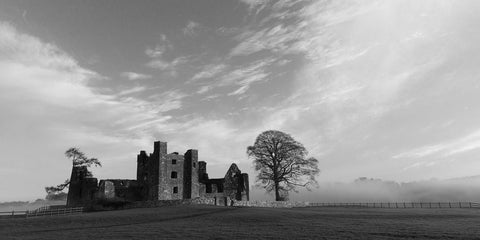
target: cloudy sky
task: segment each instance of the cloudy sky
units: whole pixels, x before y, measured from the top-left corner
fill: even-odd
[[[63,154],[68,147],[76,146],[90,156],[99,158],[105,167],[93,171],[98,178],[136,178],[136,153],[141,150],[152,151],[154,140],[168,141],[170,151],[183,152],[190,148],[198,149],[201,160],[207,161],[210,176],[222,177],[231,162],[235,162],[254,179],[252,164],[245,150],[263,130],[274,129],[286,132],[305,145],[311,156],[319,158],[321,171],[318,182],[351,181],[361,176],[398,181],[414,181],[434,178],[446,179],[480,174],[480,14],[480,1],[411,0],[397,1],[269,1],[265,0],[217,1],[119,1],[1,0],[0,9],[0,201],[44,198],[44,186],[60,183],[69,176],[71,165]]]

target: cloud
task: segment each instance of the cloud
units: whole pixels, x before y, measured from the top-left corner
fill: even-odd
[[[221,95],[219,94],[215,94],[207,96],[203,98],[202,97],[202,101],[211,101],[211,100],[219,98]]]
[[[220,27],[215,30],[215,33],[220,36],[232,36],[239,32],[240,30],[239,28],[233,27],[227,28],[229,27]]]
[[[131,94],[141,92],[146,90],[148,88],[144,86],[138,86],[136,87],[130,88],[119,92],[119,93],[115,94],[118,96],[130,95]]]
[[[240,67],[220,77],[220,81],[218,82],[218,86],[239,86],[238,89],[228,94],[229,95],[241,95],[245,93],[250,87],[254,83],[268,80],[270,73],[267,69],[276,59],[271,58],[269,59],[264,59],[256,61],[246,66]]]
[[[198,94],[202,94],[208,92],[212,87],[208,85],[200,87],[197,91]]]
[[[293,26],[289,27],[286,27],[281,24],[278,25],[270,28],[267,28],[257,31],[246,32],[238,36],[237,35],[237,40],[240,42],[236,47],[231,50],[230,56],[244,56],[259,52],[263,50],[268,50],[275,53],[275,52],[286,53],[290,46],[289,42],[295,41],[298,37],[298,33]]]
[[[150,59],[146,65],[146,66],[166,72],[173,76],[177,76],[177,67],[187,62],[188,62],[188,57],[183,56],[172,58],[174,47],[167,38],[166,35],[162,34],[159,42],[155,48],[147,48],[145,53]]]
[[[169,127],[170,116],[165,112],[181,107],[181,99],[185,96],[178,93],[167,92],[156,100],[163,102],[149,102],[135,98],[124,96],[146,89],[142,86],[109,95],[100,93],[101,89],[91,87],[92,82],[102,80],[104,76],[83,67],[74,59],[55,45],[46,43],[35,37],[20,32],[7,23],[0,22],[0,72],[0,107],[2,111],[0,118],[0,130],[2,134],[0,138],[0,150],[3,156],[0,163],[6,169],[18,169],[12,172],[2,173],[5,178],[15,178],[21,168],[26,176],[39,176],[35,173],[43,172],[41,181],[36,181],[28,177],[17,183],[16,189],[37,196],[44,194],[42,187],[64,181],[65,174],[50,174],[68,171],[70,166],[62,154],[68,147],[75,146],[102,160],[103,165],[111,167],[130,158],[132,152],[136,152],[140,147],[150,143],[153,139],[151,130],[139,131],[136,126],[153,122],[160,126]],[[96,169],[95,173],[105,173],[111,170]],[[13,196],[23,197],[22,193],[11,192]],[[112,150],[112,145],[119,149]],[[125,172],[125,177],[130,173]],[[6,159],[18,159],[12,161]]]
[[[194,36],[196,33],[196,28],[197,30],[200,26],[199,22],[189,21],[186,26],[182,29],[182,32],[187,36]]]
[[[290,54],[304,53],[312,50],[307,47],[310,38],[308,30],[310,27],[302,14],[308,4],[298,4],[294,1],[287,3],[287,1],[280,1],[272,4],[268,1],[249,1],[250,11],[254,8],[258,6],[257,13],[265,8],[269,10],[269,14],[259,22],[254,22],[247,27],[244,31],[236,35],[235,39],[239,43],[230,52],[229,57],[241,56],[245,56],[260,52],[264,50],[283,55]]]
[[[168,73],[173,76],[177,76],[178,73],[177,68],[184,64],[188,62],[188,58],[186,57],[177,57],[171,61],[167,61],[162,58],[155,58],[148,62],[147,65],[149,67],[167,72]]]
[[[172,76],[176,76],[178,72],[177,71],[177,67],[189,61],[187,56],[183,56],[172,58],[174,47],[167,38],[166,35],[162,34],[160,41],[155,48],[147,48],[145,53],[150,59],[146,64],[148,67],[164,71]]]
[[[192,82],[203,79],[216,77],[216,76],[224,71],[227,67],[227,65],[223,64],[210,64],[203,67],[203,69],[199,72],[198,72],[193,76],[189,82]]]
[[[220,77],[219,85],[223,86],[234,85],[243,85],[258,81],[264,79],[268,74],[266,68],[274,62],[274,59],[270,58],[271,59],[262,59],[251,63],[245,66],[238,67],[234,70],[233,70],[226,74]]]
[[[240,88],[239,88],[233,92],[232,92],[228,94],[229,96],[234,95],[241,95],[245,93],[250,87],[250,85],[256,82],[262,81],[266,80],[269,75],[269,74],[263,72],[259,72],[254,74],[249,74],[243,79],[239,81],[238,81],[237,85],[240,85]]]
[[[150,75],[144,74],[132,72],[123,72],[122,74],[121,72],[121,76],[126,78],[130,80],[141,80],[150,79],[153,77]]]
[[[256,14],[257,14],[262,10],[265,8],[269,1],[270,0],[242,0],[240,1],[248,6],[248,10],[250,13],[254,10],[256,9]]]
[[[460,154],[470,151],[476,150],[480,148],[480,130],[478,130],[465,136],[445,142],[433,145],[429,145],[418,148],[413,149],[393,156],[393,158],[401,159],[402,158],[422,158],[434,155],[438,157],[449,157],[453,155]]]
[[[162,34],[160,37],[160,40],[158,44],[153,48],[147,48],[145,51],[145,53],[148,57],[153,58],[157,58],[162,57],[163,54],[168,51],[173,49],[173,46],[167,38],[166,35]]]
[[[206,85],[202,86],[197,92],[199,95],[215,89],[222,88],[227,88],[238,87],[226,95],[231,96],[243,96],[254,83],[268,80],[270,73],[267,68],[274,63],[275,59],[271,58],[266,59],[262,59],[251,63],[247,65],[239,66],[235,68],[229,65],[229,68],[234,68],[228,72],[223,71],[227,67],[223,65],[216,66],[212,65],[207,66],[203,71],[195,75],[192,79],[196,80],[206,78],[211,78],[215,77],[215,79],[205,83]]]
[[[177,109],[180,109],[182,106],[182,99],[189,96],[188,95],[179,90],[169,90],[149,97],[153,104],[158,106],[157,109],[160,112],[165,112]]]
[[[478,76],[478,70],[471,63],[478,62],[478,48],[472,43],[478,39],[478,31],[467,30],[476,19],[471,3],[455,7],[448,0],[436,5],[433,1],[415,2],[307,1],[267,3],[261,14],[245,19],[246,25],[233,37],[237,44],[231,48],[228,57],[232,61],[272,58],[278,63],[283,59],[293,60],[280,67],[270,66],[247,73],[248,65],[229,68],[231,72],[216,77],[219,81],[210,87],[214,90],[222,85],[236,88],[228,89],[228,95],[241,96],[260,89],[249,88],[248,79],[243,86],[240,81],[251,78],[253,83],[256,75],[263,81],[274,79],[283,86],[277,99],[270,95],[259,100],[270,103],[262,106],[252,106],[248,112],[252,119],[259,116],[254,124],[267,128],[279,129],[291,133],[308,147],[312,154],[325,156],[325,168],[336,168],[345,178],[356,172],[347,170],[353,164],[361,162],[365,172],[378,170],[380,174],[398,174],[399,178],[424,178],[421,172],[403,175],[404,161],[383,163],[404,148],[413,147],[412,155],[423,155],[428,158],[416,168],[436,169],[429,176],[444,171],[449,162],[431,164],[435,157],[455,157],[459,155],[472,159],[478,144],[475,138],[461,144],[448,142],[459,137],[449,133],[478,128],[474,121],[464,121],[464,126],[451,126],[434,128],[428,133],[420,133],[421,127],[449,119],[478,118],[478,113],[471,104],[477,100],[472,90],[467,90],[463,86],[476,86],[473,76]],[[460,42],[466,51],[457,50]],[[277,76],[279,70],[286,74]]]
[[[170,68],[174,65],[170,62],[168,62],[162,59],[153,59],[147,63],[147,66],[153,68],[163,70],[165,70]]]

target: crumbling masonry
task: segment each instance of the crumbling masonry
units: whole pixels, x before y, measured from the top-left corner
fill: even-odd
[[[112,199],[126,201],[148,201],[194,199],[201,198],[208,199],[216,205],[227,205],[231,200],[249,201],[249,187],[248,174],[242,173],[234,162],[229,168],[224,178],[209,179],[206,169],[207,162],[198,161],[198,151],[193,149],[187,150],[185,154],[181,155],[176,152],[167,153],[167,143],[158,141],[154,143],[154,152],[147,155],[146,151],[141,151],[137,156],[137,180],[119,179],[109,179],[101,180],[97,185],[97,179],[88,176],[86,167],[73,167],[70,186],[68,196],[67,205],[72,206],[84,205],[99,199]]]

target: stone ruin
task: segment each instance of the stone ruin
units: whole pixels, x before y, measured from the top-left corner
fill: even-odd
[[[198,161],[198,151],[193,149],[187,150],[183,156],[176,152],[167,153],[167,142],[156,141],[154,145],[154,152],[147,155],[146,151],[141,151],[137,156],[137,175],[136,180],[124,179],[105,179],[98,182],[97,178],[88,176],[87,167],[73,167],[67,201],[67,206],[84,206],[99,200],[112,200],[129,202],[198,199],[203,199],[218,205],[227,205],[233,201],[249,201],[249,185],[248,174],[242,173],[235,163],[231,164],[224,178],[208,178],[206,161]]]

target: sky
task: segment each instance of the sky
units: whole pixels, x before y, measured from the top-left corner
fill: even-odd
[[[252,160],[247,157],[246,149],[262,131],[273,129],[286,132],[305,146],[311,156],[318,159],[321,172],[317,179],[320,183],[352,181],[362,176],[400,182],[468,177],[480,174],[480,64],[480,2],[467,0],[319,1],[272,0],[128,1],[1,0],[0,8],[0,201],[31,200],[45,197],[44,186],[60,184],[70,175],[71,164],[63,154],[69,147],[79,147],[87,156],[99,158],[104,167],[92,169],[97,178],[136,178],[136,156],[140,150],[153,151],[153,141],[168,141],[169,152],[184,152],[188,149],[199,149],[199,159],[207,162],[210,177],[223,177],[231,163],[237,163],[242,171],[249,173],[251,183],[255,178]]]

